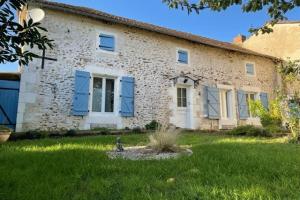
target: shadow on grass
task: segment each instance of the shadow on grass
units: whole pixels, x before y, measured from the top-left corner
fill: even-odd
[[[183,157],[175,160],[147,161],[109,160],[104,152],[114,146],[110,143],[116,138],[108,136],[102,137],[80,138],[56,140],[27,141],[16,143],[8,143],[0,147],[0,195],[1,199],[132,199],[260,199],[295,199],[300,196],[298,189],[300,185],[299,153],[300,149],[297,145],[284,144],[280,141],[271,139],[239,138],[200,135],[183,135],[180,139],[180,143],[191,145],[194,153],[191,157]],[[134,145],[146,142],[146,136],[127,136],[123,138],[126,144]]]

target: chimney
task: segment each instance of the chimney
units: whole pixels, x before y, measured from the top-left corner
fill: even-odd
[[[238,35],[233,39],[233,43],[237,45],[242,45],[242,43],[246,40],[246,36],[240,34]]]

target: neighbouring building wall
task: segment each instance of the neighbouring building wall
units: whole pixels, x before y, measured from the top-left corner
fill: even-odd
[[[283,59],[291,58],[291,60],[300,59],[300,22],[298,23],[280,23],[273,26],[273,32],[269,34],[265,34],[253,35],[243,42],[242,47],[250,49],[262,53]]]
[[[272,60],[266,58],[233,52],[198,44],[168,36],[125,26],[97,21],[83,17],[72,15],[46,9],[46,16],[41,25],[48,29],[48,37],[54,40],[55,45],[52,50],[47,50],[46,56],[58,59],[58,62],[45,60],[45,68],[41,70],[41,59],[36,59],[27,67],[23,67],[17,123],[17,131],[23,131],[33,129],[55,130],[60,129],[87,129],[98,126],[110,126],[120,128],[142,126],[155,119],[166,124],[171,123],[176,125],[182,122],[182,110],[177,107],[176,87],[171,78],[177,76],[182,72],[204,77],[197,86],[192,85],[188,87],[190,98],[188,105],[189,118],[188,127],[195,129],[211,129],[219,128],[219,120],[207,120],[203,108],[203,85],[233,88],[234,93],[239,89],[260,92],[267,92],[272,99],[277,83],[277,74]],[[94,76],[101,75],[115,77],[116,82],[115,99],[115,112],[108,114],[89,113],[88,116],[80,117],[71,114],[74,91],[74,80],[75,70],[89,71]],[[135,117],[124,118],[119,115],[119,97],[120,89],[119,84],[121,76],[133,76],[135,80]],[[113,34],[116,39],[116,52],[105,52],[98,49],[99,33],[106,33]],[[183,49],[189,52],[189,64],[178,64],[177,59],[177,49]],[[255,64],[255,76],[246,76],[245,71],[245,65],[248,61]],[[238,124],[235,112],[233,118],[227,125],[234,125]],[[236,112],[236,102],[233,110]]]

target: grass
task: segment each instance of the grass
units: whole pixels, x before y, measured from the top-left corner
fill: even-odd
[[[190,146],[195,153],[190,157],[185,157],[175,160],[147,161],[109,160],[104,151],[112,149],[116,136],[102,136],[78,138],[49,139],[30,141],[9,142],[0,146],[0,200],[6,200],[48,199],[55,200],[70,199],[74,200],[107,199],[115,200],[124,199],[132,200],[163,199],[179,200],[186,199],[194,200],[201,199],[300,199],[300,145],[287,144],[284,139],[247,138],[212,135],[183,134],[180,138],[180,144]],[[139,145],[147,143],[147,135],[130,135],[121,137],[125,145]]]

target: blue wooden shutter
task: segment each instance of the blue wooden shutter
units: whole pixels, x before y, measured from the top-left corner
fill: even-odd
[[[120,112],[122,117],[133,117],[134,115],[134,78],[130,77],[122,77],[121,83],[122,87],[121,94],[121,110]]]
[[[208,102],[207,97],[207,86],[204,86],[203,91],[203,113],[205,117],[208,117],[208,103],[207,100]]]
[[[249,117],[248,110],[248,105],[245,92],[241,90],[237,91],[238,108],[239,114],[239,118],[242,119],[247,119]]]
[[[207,102],[208,118],[213,119],[219,119],[220,115],[220,106],[219,93],[219,89],[214,87],[206,87]]]
[[[73,115],[78,116],[83,116],[87,115],[89,111],[88,108],[89,94],[90,74],[89,72],[80,71],[76,71],[75,74],[75,91],[73,99],[73,107],[72,112],[73,110]]]
[[[180,50],[178,52],[178,60],[180,63],[184,63],[187,64],[188,62],[188,52]]]
[[[115,49],[115,40],[114,36],[110,35],[102,34],[100,34],[100,43],[99,47],[104,50],[110,51],[114,51]]]
[[[260,99],[262,104],[266,110],[269,110],[269,106],[268,95],[267,93],[260,93]]]

